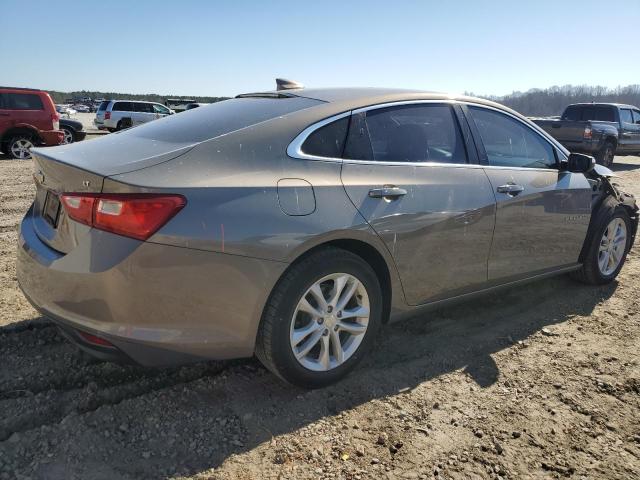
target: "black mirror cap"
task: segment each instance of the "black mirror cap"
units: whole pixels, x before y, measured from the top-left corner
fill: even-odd
[[[587,173],[594,169],[596,162],[594,157],[588,155],[577,153],[570,153],[569,157],[565,164],[566,166],[565,170],[574,173]]]

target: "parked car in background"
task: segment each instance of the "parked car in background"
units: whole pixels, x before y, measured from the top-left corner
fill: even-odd
[[[77,113],[77,111],[69,106],[62,104],[58,104],[60,105],[56,105],[56,111],[61,115],[65,115],[68,117]]]
[[[640,108],[629,105],[603,103],[570,104],[559,119],[533,119],[534,122],[550,134],[571,151],[593,155],[599,163],[605,166],[611,166],[615,155],[640,155]]]
[[[183,111],[187,109],[187,105],[197,103],[194,99],[167,99],[165,102],[165,106],[175,111],[175,112],[179,112]]]
[[[204,103],[194,102],[195,103],[190,103],[185,106],[185,111],[200,107],[206,105],[208,105],[208,103]]]
[[[85,113],[89,113],[91,110],[92,109],[88,106],[83,104],[77,104],[72,107],[78,112]]]
[[[83,125],[80,121],[73,120],[66,118],[61,118],[59,121],[60,125],[60,129],[65,134],[61,143],[62,145],[69,144],[80,141],[84,140],[86,136],[86,131],[84,131]]]
[[[162,117],[174,114],[174,111],[158,103],[141,101],[119,100],[103,101],[96,114],[94,123],[98,129],[102,130],[106,129],[112,132],[149,122]]]
[[[57,145],[63,140],[63,133],[59,128],[59,121],[60,117],[49,94],[41,90],[21,88],[0,87],[0,150],[13,158],[24,159],[31,158],[30,150],[33,146],[42,145],[46,146]]]
[[[572,154],[532,122],[513,111],[487,100],[414,91],[378,89],[298,89],[248,94],[75,146],[35,151],[36,199],[21,224],[17,266],[17,280],[32,304],[61,327],[67,337],[100,359],[131,360],[146,365],[172,365],[205,358],[257,357],[280,378],[305,387],[319,387],[339,380],[365,357],[381,324],[501,287],[568,272],[589,285],[610,283],[622,268],[637,231],[638,211],[634,198],[619,191],[609,180],[611,172],[586,155]]]

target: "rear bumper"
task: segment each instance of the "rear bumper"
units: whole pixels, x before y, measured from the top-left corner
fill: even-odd
[[[113,353],[146,366],[176,365],[199,359],[225,359],[247,357],[253,354],[257,329],[263,307],[273,286],[286,267],[284,263],[143,242],[96,230],[89,230],[70,253],[62,254],[48,247],[35,233],[31,209],[22,221],[17,256],[17,275],[20,287],[36,309],[59,324],[77,344],[96,355],[95,349],[83,344],[73,332],[81,331],[100,336],[117,347],[117,352],[97,352],[99,356]]]
[[[42,141],[45,146],[54,146],[58,145],[63,141],[64,137],[64,132],[60,130],[51,130],[49,131],[39,131],[39,135]]]

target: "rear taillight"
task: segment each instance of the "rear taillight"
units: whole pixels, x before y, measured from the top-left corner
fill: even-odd
[[[586,126],[584,130],[583,137],[585,139],[591,139],[592,137],[592,130],[590,126]]]
[[[114,348],[116,347],[113,344],[105,339],[82,331],[78,331],[79,335],[86,341],[91,344],[103,347]]]
[[[108,112],[108,111],[104,113],[104,119],[107,120],[111,119],[111,112]]]
[[[58,130],[59,128],[59,122],[60,116],[56,111],[52,116],[53,130]]]
[[[61,196],[62,202],[69,217],[78,222],[109,232],[141,240],[146,240],[165,224],[186,205],[186,199],[180,195],[146,194],[100,194],[66,193]]]

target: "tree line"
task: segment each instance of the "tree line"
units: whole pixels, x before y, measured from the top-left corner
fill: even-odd
[[[560,116],[567,105],[574,103],[600,102],[609,103],[619,103],[640,106],[640,85],[636,84],[622,87],[610,88],[599,86],[576,86],[572,85],[556,86],[545,89],[532,89],[525,92],[516,92],[503,96],[484,96],[484,97],[507,106],[526,116]]]
[[[194,100],[196,102],[207,103],[211,103],[227,99],[229,97],[195,96],[185,96],[161,95],[153,93],[145,94],[134,94],[113,92],[91,91],[82,90],[80,91],[67,92],[55,91],[48,91],[54,102],[55,103],[64,103],[68,100],[73,99],[78,99],[84,97],[89,97],[92,99],[103,98],[108,100],[115,99],[137,100],[155,102],[163,104],[168,99]]]

